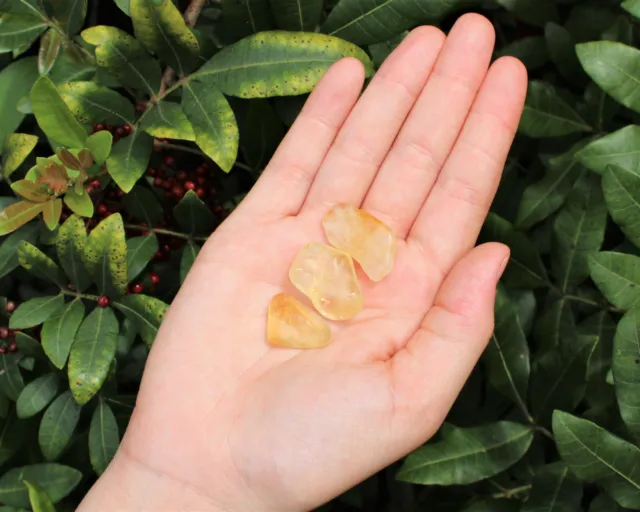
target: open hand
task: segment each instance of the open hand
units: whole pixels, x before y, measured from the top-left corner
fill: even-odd
[[[236,211],[209,239],[166,317],[149,358],[135,412],[116,458],[79,510],[151,510],[306,511],[320,505],[421,445],[438,429],[492,334],[495,287],[508,258],[508,248],[495,243],[473,248],[496,189],[519,120],[526,89],[526,70],[516,59],[502,58],[489,67],[495,37],[490,23],[478,15],[464,15],[447,36],[433,26],[414,30],[384,63],[360,98],[364,72],[359,62],[348,58],[335,64],[323,78],[257,184]],[[390,225],[398,236],[397,260],[392,274],[377,285],[361,275],[366,308],[352,321],[333,324],[334,342],[324,349],[304,351],[271,348],[265,339],[267,306],[273,295],[284,290],[294,294],[287,271],[298,250],[311,241],[325,242],[320,219],[337,201],[358,205]]]

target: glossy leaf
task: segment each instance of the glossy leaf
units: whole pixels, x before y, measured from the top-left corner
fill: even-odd
[[[534,25],[543,26],[548,22],[552,22],[557,21],[559,17],[556,5],[553,0],[497,0],[497,2],[508,10],[512,12],[520,19]]]
[[[243,154],[247,163],[256,171],[264,169],[273,155],[284,135],[284,127],[268,100],[262,99],[255,99],[250,102],[244,122],[241,126],[240,141]]]
[[[231,41],[235,41],[249,35],[269,30],[274,28],[274,21],[269,0],[221,0],[222,10],[224,16],[225,22],[224,26],[226,38]]]
[[[116,5],[127,15],[130,16],[130,0],[115,0]]]
[[[71,112],[78,121],[84,124],[96,124],[100,123],[117,124],[133,124],[135,116],[135,110],[131,102],[113,90],[86,80],[62,84],[59,88],[60,95]]]
[[[20,180],[11,184],[12,190],[18,195],[30,202],[43,203],[53,199],[49,192],[47,185],[26,180]]]
[[[192,141],[196,141],[196,136],[192,125],[179,104],[166,101],[160,101],[144,118],[140,128],[150,135],[159,138],[165,138]]]
[[[0,419],[0,467],[14,456],[22,446],[25,439],[25,422],[16,419],[14,414],[10,414],[6,419]]]
[[[137,329],[144,342],[149,346],[152,345],[168,308],[168,305],[158,299],[144,295],[135,294],[126,296],[113,304],[115,308],[121,311],[133,324]]]
[[[487,369],[487,378],[493,386],[519,406],[522,410],[526,411],[526,400],[530,370],[528,345],[514,305],[504,289],[499,287],[496,295],[495,312],[495,329],[484,356]]]
[[[197,196],[194,191],[188,191],[174,209],[174,214],[178,223],[183,230],[192,233],[200,233],[209,234],[215,226],[215,219],[213,215],[203,202]]]
[[[576,52],[585,71],[601,88],[622,104],[635,111],[640,111],[640,99],[637,94],[637,90],[640,85],[640,50],[617,42],[607,41],[597,41],[577,45]]]
[[[526,452],[533,438],[533,433],[530,427],[510,422],[498,422],[468,429],[453,427],[445,431],[440,441],[429,443],[408,455],[397,475],[398,480],[425,485],[443,485],[466,484],[482,480],[498,474],[519,460]]]
[[[588,257],[600,250],[604,238],[607,219],[607,211],[601,189],[600,179],[596,176],[590,174],[584,176],[577,182],[566,203],[556,218],[554,225],[554,231],[552,245],[552,269],[561,291],[566,292],[572,286],[580,284],[589,276]]]
[[[418,4],[411,0],[370,0],[364,3],[359,0],[341,0],[331,12],[321,28],[322,32],[359,44],[369,44],[387,40],[398,33],[415,25],[437,21],[455,9],[464,5],[462,0],[445,0],[437,2],[426,2]]]
[[[25,117],[24,113],[18,111],[17,107],[18,103],[38,78],[37,60],[34,56],[28,58],[24,58],[10,64],[0,71],[0,98],[2,98],[0,105],[0,143],[3,143],[7,137],[15,131]]]
[[[555,137],[580,132],[591,131],[592,129],[558,94],[550,84],[542,81],[530,81],[524,109],[518,131],[532,138]]]
[[[137,185],[123,199],[123,203],[127,213],[131,215],[136,220],[145,223],[151,227],[161,220],[163,213],[162,207],[159,202],[155,194],[148,189],[141,186]]]
[[[25,134],[12,134],[4,141],[4,145],[2,151],[2,173],[5,178],[10,177],[19,167],[33,150],[36,146],[38,142],[38,137],[33,135]]]
[[[42,33],[48,27],[43,20],[32,16],[12,14],[3,14],[0,20],[0,53],[10,52],[19,48],[26,44],[30,43]]]
[[[570,472],[568,467],[560,462],[539,467],[535,473],[529,497],[520,512],[581,512],[582,486]]]
[[[214,82],[224,95],[252,98],[304,94],[310,92],[329,67],[341,57],[355,57],[364,64],[367,77],[373,73],[373,64],[363,50],[338,38],[315,33],[282,32],[272,31],[250,36],[220,51],[191,77]]]
[[[601,252],[591,256],[588,260],[591,278],[609,301],[617,307],[626,310],[630,309],[640,300],[640,257],[628,254],[613,252]]]
[[[201,248],[192,242],[188,242],[184,247],[181,258],[180,263],[179,276],[180,274],[180,283],[183,283],[195,260]]]
[[[88,272],[96,283],[101,294],[113,297],[125,294],[127,287],[127,251],[124,227],[121,216],[117,214],[113,214],[98,224],[91,232],[86,243],[83,248],[83,261]]]
[[[48,373],[28,383],[21,392],[16,402],[16,406],[17,416],[22,419],[29,418],[35,415],[44,409],[54,398],[59,390],[60,382],[58,376],[54,373]]]
[[[22,332],[17,332],[15,336],[16,345],[17,345],[19,353],[27,357],[31,357],[36,358],[42,360],[46,360],[42,347],[40,343],[30,336]]]
[[[108,405],[104,400],[100,400],[93,414],[90,426],[89,435],[89,449],[91,464],[97,474],[100,475],[105,471],[108,465],[115,455],[119,444],[119,431],[115,416]]]
[[[640,164],[640,126],[631,125],[600,138],[590,143],[575,155],[584,166],[602,175],[609,165],[617,165],[630,171],[639,174]]]
[[[87,289],[91,283],[91,279],[83,261],[83,256],[87,242],[87,237],[85,225],[79,217],[73,215],[59,228],[56,240],[56,245],[59,262],[67,275],[78,291],[82,292]]]
[[[67,279],[64,273],[53,260],[44,254],[40,249],[29,243],[23,241],[18,247],[18,257],[21,265],[31,273],[41,279],[50,281],[62,288],[66,287]]]
[[[52,461],[58,458],[62,453],[69,443],[78,423],[82,406],[78,405],[73,397],[72,393],[68,390],[56,398],[47,409],[44,414],[40,423],[38,438],[40,448],[46,460]]]
[[[322,0],[271,0],[271,4],[276,23],[280,29],[291,31],[313,32],[319,23],[323,4]]]
[[[76,335],[69,357],[68,372],[70,389],[77,403],[81,405],[86,404],[101,388],[106,378],[115,355],[119,328],[118,321],[113,311],[109,308],[95,308],[83,321]]]
[[[91,153],[94,159],[96,164],[101,165],[105,163],[110,154],[112,147],[113,137],[111,133],[105,130],[93,134],[87,139],[86,146]]]
[[[157,238],[153,233],[149,235],[131,238],[127,240],[127,280],[130,282],[143,272],[159,248]]]
[[[621,5],[621,7],[631,14],[636,18],[640,18],[640,0],[624,0]]]
[[[94,214],[94,205],[89,194],[84,191],[82,195],[78,195],[72,188],[64,195],[64,201],[68,208],[74,213],[83,217],[91,218]]]
[[[0,279],[19,266],[19,262],[17,252],[17,248],[22,241],[26,241],[31,243],[35,242],[37,235],[37,225],[34,223],[23,227],[16,232],[6,237],[0,245]]]
[[[68,34],[75,34],[80,31],[84,23],[88,8],[88,0],[57,0],[53,2],[53,13],[56,18],[61,21]]]
[[[547,351],[556,352],[560,347],[562,342],[571,346],[578,342],[575,318],[569,301],[563,298],[554,302],[541,313],[538,317],[535,324],[534,337],[536,340],[540,351]]]
[[[42,348],[55,367],[61,369],[65,366],[69,353],[77,332],[83,320],[85,309],[81,300],[73,300],[64,307],[59,309],[45,321],[41,332]]]
[[[171,0],[130,0],[130,12],[134,27],[136,38],[145,45],[150,52],[157,55],[181,76],[186,75],[194,66],[199,55],[199,44],[197,38],[187,26],[181,13]]]
[[[33,327],[41,324],[63,305],[64,299],[62,295],[55,295],[53,296],[38,297],[29,300],[19,305],[10,318],[9,327],[12,329],[23,329]]]
[[[533,70],[542,66],[547,62],[548,58],[547,42],[543,36],[532,36],[519,39],[511,43],[504,47],[497,53],[496,57],[512,56],[521,60],[528,70]]]
[[[58,225],[62,212],[62,199],[54,199],[43,203],[42,213],[44,221],[49,230],[53,231]]]
[[[83,39],[88,43],[97,47],[95,51],[97,63],[124,84],[153,95],[160,89],[161,71],[158,63],[146,51],[141,43],[125,32],[115,27],[101,26],[96,26],[85,30],[81,34]]]
[[[32,483],[25,479],[23,482],[27,488],[30,502],[33,512],[56,512],[53,504],[45,491],[35,484]]]
[[[576,83],[582,85],[587,81],[587,77],[584,72],[578,59],[575,48],[575,42],[570,32],[564,27],[556,23],[550,22],[545,25],[545,36],[550,58],[556,66],[557,71],[567,80],[572,83]]]
[[[553,431],[558,449],[563,460],[579,479],[589,482],[596,482],[605,488],[612,498],[623,507],[635,509],[640,508],[640,449],[612,434],[593,423],[557,410],[553,416]]]
[[[134,131],[129,137],[122,139],[113,146],[111,153],[107,160],[107,167],[110,175],[116,183],[123,191],[128,192],[133,188],[136,183],[145,173],[149,163],[153,147],[153,139],[148,135],[139,131]]]
[[[34,203],[27,201],[20,201],[10,205],[1,211],[0,212],[0,236],[3,236],[14,231],[33,219],[41,213],[43,212],[45,203]]]
[[[60,52],[62,40],[60,33],[50,28],[41,39],[38,56],[38,70],[41,75],[48,75],[52,68]]]
[[[13,401],[16,401],[24,388],[24,382],[18,366],[19,357],[13,354],[0,354],[0,391]]]
[[[6,505],[17,507],[31,507],[27,488],[23,483],[25,480],[36,484],[46,492],[52,503],[56,503],[73,491],[82,478],[82,473],[74,468],[55,463],[42,463],[13,468],[0,477],[0,500]]]
[[[616,165],[612,165],[607,168],[603,176],[602,185],[605,200],[610,214],[614,221],[622,230],[631,242],[640,247],[640,224],[636,223],[640,213],[640,175],[623,168]]]
[[[196,144],[227,173],[231,170],[236,159],[238,150],[239,133],[234,114],[229,104],[223,95],[211,81],[189,81],[183,87],[182,110],[194,128]]]
[[[80,149],[84,147],[87,136],[85,129],[77,122],[61,97],[56,87],[48,77],[42,77],[36,81],[30,92],[31,107],[40,127],[48,137],[67,147]]]

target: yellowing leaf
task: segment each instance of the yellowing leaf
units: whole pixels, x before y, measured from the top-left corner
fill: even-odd
[[[27,180],[20,180],[12,183],[11,188],[19,195],[30,201],[40,203],[51,200],[51,196],[48,191],[48,187],[46,185],[37,183]]]
[[[60,194],[66,191],[69,186],[69,179],[66,168],[63,166],[50,161],[41,166],[39,166],[39,171],[40,177],[35,181],[38,183],[46,184],[53,193]]]
[[[62,199],[55,199],[48,202],[44,203],[43,208],[43,218],[47,226],[50,230],[54,230],[57,226],[62,212]]]
[[[3,153],[2,172],[6,179],[20,166],[37,145],[38,137],[27,134],[12,134],[4,141]]]
[[[21,201],[12,204],[0,212],[0,237],[14,231],[34,218],[44,210],[44,203],[35,203],[27,201]]]

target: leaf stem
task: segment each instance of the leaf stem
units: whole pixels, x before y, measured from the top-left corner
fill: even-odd
[[[98,301],[100,297],[95,295],[79,293],[80,292],[74,292],[69,290],[61,289],[61,294],[75,297],[80,299],[84,299],[94,301]]]
[[[120,406],[126,408],[130,410],[134,410],[134,406],[132,406],[129,404],[110,398],[106,397],[102,397],[105,401],[110,403],[114,405]]]
[[[207,237],[195,236],[187,234],[165,229],[155,228],[133,224],[125,224],[125,229],[129,229],[139,231],[146,231],[156,233],[154,234],[169,236],[186,240],[191,241],[199,241],[204,242],[209,238]]]
[[[618,313],[625,313],[622,309],[611,306],[604,305],[594,300],[574,295],[564,295],[561,297],[569,301],[580,302],[586,304],[606,310],[611,312]]]
[[[534,425],[535,430],[539,432],[549,439],[555,442],[555,439],[553,435],[550,431],[543,427],[538,425]]]
[[[502,492],[493,494],[492,497],[498,499],[502,498],[509,499],[516,497],[516,495],[530,490],[533,485],[529,484],[510,489],[508,489]]]

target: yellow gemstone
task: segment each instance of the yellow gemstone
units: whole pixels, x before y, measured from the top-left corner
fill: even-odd
[[[351,256],[326,244],[312,243],[306,246],[298,253],[290,269],[289,276],[292,283],[311,300],[317,311],[325,317],[334,320],[346,320],[354,317],[363,309],[363,296],[360,288]]]
[[[267,340],[276,347],[303,349],[324,347],[331,342],[331,332],[329,326],[322,317],[287,293],[279,293],[273,297],[269,305],[267,325]]]
[[[391,228],[367,212],[349,204],[336,204],[323,218],[322,224],[328,240],[335,247],[351,255],[360,265],[369,278],[374,281],[381,281],[393,270],[396,248],[396,238]]]

